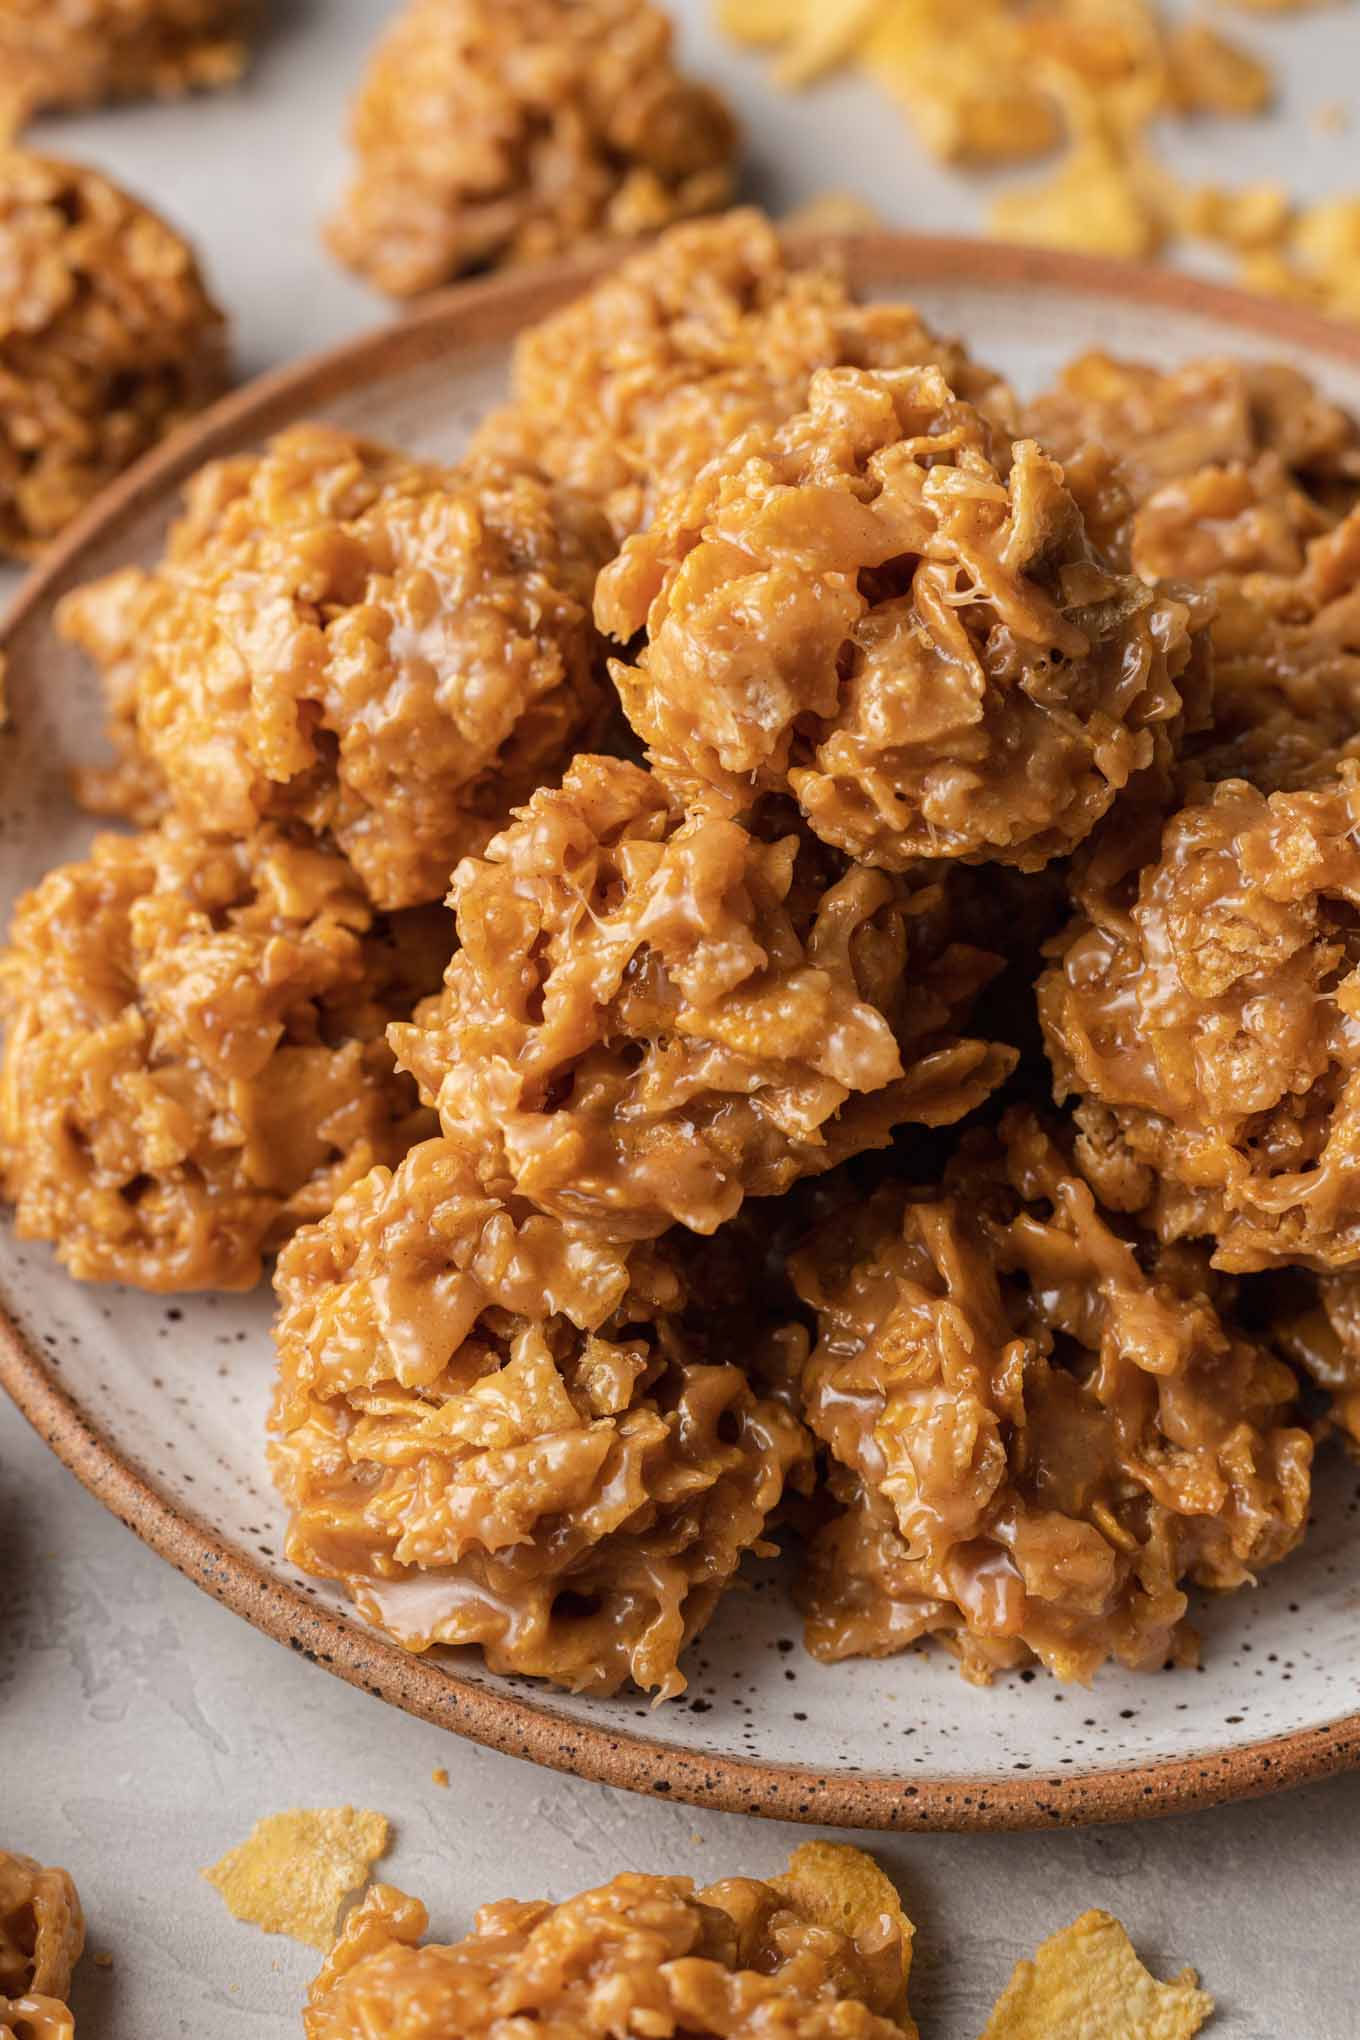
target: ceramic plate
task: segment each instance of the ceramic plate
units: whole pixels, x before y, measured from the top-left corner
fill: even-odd
[[[982,1692],[965,1685],[943,1653],[820,1668],[801,1651],[794,1615],[775,1572],[730,1595],[688,1658],[689,1692],[656,1710],[637,1697],[581,1701],[486,1672],[472,1656],[410,1658],[348,1615],[341,1597],[297,1575],[282,1558],[283,1517],[264,1468],[263,1429],[272,1366],[268,1296],[160,1299],[72,1284],[47,1251],[0,1231],[0,1295],[10,1323],[0,1341],[0,1378],[62,1458],[142,1538],[235,1611],[332,1671],[398,1706],[510,1752],[594,1778],[735,1810],[861,1826],[1020,1826],[1141,1815],[1274,1788],[1360,1761],[1360,1470],[1336,1457],[1319,1472],[1315,1524],[1303,1550],[1255,1589],[1203,1607],[1204,1668],[1139,1677],[1106,1671],[1089,1692],[1028,1672]],[[0,908],[52,864],[81,853],[91,828],[66,797],[66,769],[97,746],[101,712],[90,672],[53,634],[52,603],[74,581],[156,555],[183,479],[202,458],[248,447],[294,418],[319,415],[431,455],[452,456],[502,386],[512,333],[580,285],[560,272],[470,287],[433,300],[400,325],[245,388],[108,494],[21,593],[4,633],[12,720],[0,748]],[[849,243],[849,258],[866,290],[910,294],[930,317],[1029,388],[1084,346],[1102,345],[1169,364],[1194,352],[1285,353],[1360,410],[1360,337],[1184,278],[1020,250],[884,235]]]

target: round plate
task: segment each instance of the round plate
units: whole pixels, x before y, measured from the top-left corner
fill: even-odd
[[[266,1474],[262,1433],[272,1367],[269,1296],[156,1298],[71,1283],[44,1246],[22,1245],[0,1229],[0,1379],[61,1458],[138,1535],[231,1609],[337,1674],[411,1712],[506,1751],[589,1777],[733,1810],[861,1827],[1019,1827],[1150,1814],[1272,1789],[1360,1762],[1360,1530],[1356,1467],[1335,1454],[1318,1471],[1316,1522],[1302,1551],[1251,1591],[1203,1607],[1204,1668],[1142,1677],[1107,1671],[1088,1692],[1027,1672],[984,1691],[967,1686],[942,1652],[822,1668],[805,1655],[776,1570],[729,1596],[687,1659],[688,1694],[656,1710],[636,1695],[587,1701],[488,1673],[472,1655],[410,1657],[345,1613],[340,1596],[296,1574],[282,1558],[283,1513]],[[97,745],[101,716],[93,674],[52,631],[53,600],[76,581],[157,554],[182,481],[202,459],[244,449],[301,415],[318,415],[437,457],[457,454],[476,418],[501,391],[512,334],[580,288],[582,271],[560,270],[492,281],[436,297],[400,324],[244,388],[142,464],[99,502],[22,591],[2,636],[13,722],[0,744],[0,907],[53,863],[80,854],[92,830],[66,796],[65,770]],[[1168,363],[1193,353],[1286,354],[1360,410],[1360,338],[1295,311],[1175,276],[1036,251],[883,234],[844,244],[855,279],[869,292],[905,294],[1027,388],[1082,348],[1099,345]]]

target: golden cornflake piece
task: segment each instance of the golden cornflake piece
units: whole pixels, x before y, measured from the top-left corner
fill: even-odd
[[[1042,1944],[1033,1959],[1020,1962],[995,2008],[981,2040],[1088,2040],[1097,2033],[1101,2040],[1191,2040],[1214,2009],[1213,1999],[1198,1988],[1197,1972],[1188,1968],[1169,1983],[1160,1982],[1143,1967],[1123,1927],[1107,1912],[1092,1910]]]
[[[1274,99],[1274,82],[1268,68],[1257,57],[1203,22],[1189,22],[1172,33],[1166,47],[1168,97],[1179,112],[1233,117],[1255,115],[1267,109]]]
[[[1045,4],[1021,4],[1021,0],[972,0],[963,37],[952,0],[718,0],[718,23],[737,42],[777,48],[776,77],[785,86],[803,85],[847,60],[857,62],[903,103],[924,145],[943,160],[994,163],[1031,159],[1056,148],[1073,125],[1066,99],[1075,87],[1095,94],[1104,114],[1131,131],[1163,113],[1239,115],[1259,112],[1273,97],[1272,75],[1255,56],[1206,23],[1171,24],[1150,0],[1045,0]]]
[[[1158,161],[1149,143],[1154,123],[1167,116],[1249,118],[1265,112],[1276,96],[1273,71],[1257,54],[1205,20],[1178,21],[1154,0],[973,0],[962,35],[955,0],[714,0],[719,26],[736,41],[775,50],[775,76],[785,86],[800,86],[840,64],[855,63],[902,105],[924,148],[943,162],[976,165],[1018,164],[1066,148],[1055,172],[1037,185],[1004,192],[990,208],[990,230],[1006,240],[1140,259],[1157,256],[1173,238],[1203,238],[1252,256],[1240,273],[1245,284],[1345,317],[1360,318],[1360,230],[1349,223],[1360,202],[1346,197],[1296,218],[1294,203],[1277,185],[1187,188]],[[1319,0],[1235,0],[1247,12],[1299,12]],[[1345,130],[1348,110],[1334,102],[1317,110],[1313,124],[1326,133]],[[823,231],[847,230],[835,213],[808,223]]]
[[[721,31],[736,42],[759,47],[777,45],[788,38],[798,17],[799,0],[716,0],[716,20]]]
[[[872,232],[883,227],[885,222],[880,212],[867,201],[850,192],[832,190],[820,193],[783,216],[779,223],[781,233],[791,235],[834,234]]]
[[[1307,209],[1297,220],[1292,238],[1293,250],[1324,292],[1326,308],[1336,314],[1360,319],[1360,198],[1339,197]]]
[[[1060,112],[1026,56],[1014,22],[993,4],[970,10],[967,37],[959,36],[957,18],[945,0],[910,0],[910,4],[880,9],[858,55],[867,71],[905,107],[924,146],[940,159],[980,165],[1028,160],[1048,153],[1059,144],[1064,130]]]
[[[346,1807],[323,1809],[294,1809],[265,1817],[256,1824],[248,1838],[201,1874],[220,1891],[233,1917],[259,1926],[265,1932],[284,1934],[324,1952],[331,1946],[343,1902],[366,1882],[371,1865],[388,1850],[390,1825],[382,1814]]]
[[[1002,194],[993,202],[989,222],[992,231],[1003,238],[1027,243],[1139,260],[1157,253],[1165,240],[1165,223],[1134,175],[1124,151],[1094,139],[1071,153],[1051,179]]]
[[[914,1925],[905,1912],[896,1886],[870,1855],[850,1845],[811,1840],[794,1851],[786,1871],[769,1879],[770,1886],[807,1922],[850,1936],[863,1960],[881,1970],[879,2010],[899,2021],[906,2020]]]
[[[1289,231],[1293,208],[1288,193],[1277,183],[1264,181],[1234,189],[1210,185],[1186,191],[1178,223],[1181,232],[1245,252],[1276,247]]]
[[[880,0],[805,0],[794,28],[793,39],[777,67],[779,82],[792,87],[808,84],[838,65],[850,56],[874,17],[881,11]]]
[[[1241,280],[1252,288],[1304,304],[1340,318],[1360,319],[1360,197],[1338,197],[1295,214],[1276,237],[1250,246],[1241,270]]]

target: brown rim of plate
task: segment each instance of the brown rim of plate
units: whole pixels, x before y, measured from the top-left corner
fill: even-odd
[[[726,1811],[845,1827],[896,1830],[1031,1829],[1172,1814],[1299,1785],[1360,1766],[1360,1710],[1323,1726],[1247,1745],[1093,1772],[915,1781],[850,1771],[824,1776],[798,1767],[692,1752],[655,1737],[566,1717],[551,1699],[473,1684],[450,1662],[412,1655],[301,1590],[281,1584],[131,1466],[71,1399],[7,1313],[0,1309],[0,1383],[60,1460],[122,1523],[190,1580],[260,1630],[360,1689],[486,1746],[595,1781]],[[262,376],[226,397],[136,464],[78,519],[23,584],[0,629],[0,657],[26,622],[81,576],[84,548],[173,491],[202,461],[266,434],[387,372],[436,360],[453,346],[499,343],[573,295],[615,258],[510,274],[437,292],[397,322]],[[884,232],[805,238],[804,246],[843,253],[852,282],[862,287],[962,280],[1121,297],[1237,326],[1262,338],[1360,365],[1360,334],[1299,308],[1168,271],[1010,244]]]

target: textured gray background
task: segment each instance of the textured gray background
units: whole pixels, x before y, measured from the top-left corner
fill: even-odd
[[[71,1867],[82,1885],[94,1947],[115,1957],[109,1971],[85,1964],[76,2001],[84,2040],[284,2040],[299,2033],[297,2006],[315,1961],[308,1952],[234,1924],[197,1874],[265,1813],[293,1804],[363,1803],[387,1812],[398,1833],[388,1872],[429,1899],[437,1928],[461,1932],[479,1900],[508,1893],[562,1895],[625,1868],[688,1870],[700,1878],[778,1867],[801,1832],[642,1800],[553,1776],[455,1741],[346,1688],[262,1638],[181,1580],[82,1494],[7,1405],[0,1407],[0,1840]],[[1117,1910],[1154,1963],[1196,1962],[1220,2001],[1224,2040],[1351,2040],[1360,2030],[1360,1776],[1281,1799],[1144,1827],[1039,1836],[916,1838],[875,1842],[921,1928],[914,2001],[927,2040],[971,2040],[1016,1957],[1091,1903]],[[245,374],[372,324],[382,310],[324,257],[314,227],[343,178],[342,102],[385,0],[276,0],[277,24],[247,89],[228,98],[51,124],[45,145],[105,165],[192,230],[235,321]],[[781,207],[833,186],[861,191],[893,222],[937,230],[975,228],[988,181],[961,184],[921,159],[893,110],[862,87],[836,81],[803,100],[776,99],[753,64],[716,43],[693,0],[685,7],[694,61],[733,90],[751,128],[754,194]],[[1246,32],[1283,64],[1288,90],[1279,116],[1247,129],[1213,125],[1174,140],[1170,152],[1188,173],[1263,176],[1283,157],[1296,190],[1360,186],[1360,6],[1342,6],[1298,23],[1246,23]],[[1322,102],[1350,98],[1358,125],[1342,136],[1320,134],[1311,117]]]

